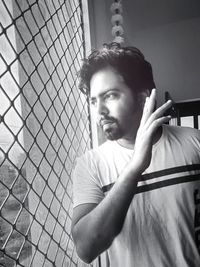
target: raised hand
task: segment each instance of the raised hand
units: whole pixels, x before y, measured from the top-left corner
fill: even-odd
[[[146,98],[146,101],[144,106],[143,113],[140,124],[137,134],[135,144],[133,157],[132,162],[134,165],[139,171],[141,174],[149,165],[151,160],[152,148],[154,138],[158,135],[158,130],[162,124],[168,122],[171,118],[170,116],[166,116],[164,115],[167,109],[171,108],[172,102],[170,100],[155,110],[156,96],[156,89],[153,89],[150,96]]]

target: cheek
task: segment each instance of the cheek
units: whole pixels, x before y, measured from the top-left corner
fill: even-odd
[[[112,116],[119,120],[124,120],[128,119],[133,116],[134,113],[136,112],[138,104],[134,102],[131,96],[127,96],[115,102],[115,101],[109,103],[109,110],[110,116]]]
[[[117,109],[113,109],[110,114],[112,116],[116,118],[120,124],[124,124],[124,123],[126,124],[131,121],[132,121],[134,110],[133,106],[130,106],[126,104],[124,104],[119,106],[118,105]]]
[[[134,104],[134,100],[133,102],[132,99],[127,99],[127,101],[125,101],[122,103],[121,104],[121,115],[124,117],[128,117],[126,118],[133,116],[133,115],[136,111],[137,110],[137,106],[135,102]]]

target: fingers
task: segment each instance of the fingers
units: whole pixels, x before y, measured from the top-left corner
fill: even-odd
[[[173,101],[169,100],[166,102],[161,106],[157,109],[156,110],[154,113],[155,117],[163,114],[172,106],[172,102]]]
[[[150,137],[152,137],[155,132],[161,125],[170,121],[171,117],[172,116],[165,116],[167,117],[162,117],[154,121],[149,127],[147,131],[148,131],[149,138]]]
[[[154,89],[156,88],[152,89],[148,102],[148,111],[150,115],[153,111],[154,111],[156,102],[156,89]]]
[[[155,127],[157,128],[162,124],[169,121],[171,117],[169,117],[163,116],[168,109],[172,106],[172,101],[170,100],[165,103],[157,109],[154,112],[156,101],[156,89],[153,89],[150,96],[146,98],[145,105],[144,104],[143,114],[141,120],[140,126],[145,128],[147,130],[153,123],[153,127]]]
[[[143,125],[148,119],[152,113],[155,107],[156,99],[156,89],[152,89],[151,93],[149,97],[146,97],[146,99],[143,110],[143,114],[141,120],[140,125]]]
[[[160,118],[162,118],[165,113],[172,105],[172,102],[173,101],[169,100],[153,112],[149,117],[148,121],[146,123],[147,125],[146,126],[148,127],[156,120]],[[164,118],[167,117],[165,118],[170,118],[172,117],[168,117],[164,116]]]

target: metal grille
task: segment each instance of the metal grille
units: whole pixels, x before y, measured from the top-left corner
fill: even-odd
[[[72,210],[72,185],[71,174],[76,156],[83,153],[91,145],[88,105],[87,99],[79,93],[76,87],[76,73],[80,66],[80,62],[84,55],[84,48],[82,14],[80,0],[0,0],[0,155],[0,266],[10,267],[15,266],[82,266],[77,257],[70,233]]]

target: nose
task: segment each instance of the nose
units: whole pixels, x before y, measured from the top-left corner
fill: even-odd
[[[108,108],[103,101],[99,100],[98,102],[97,100],[96,110],[98,115],[107,115],[109,112]]]

